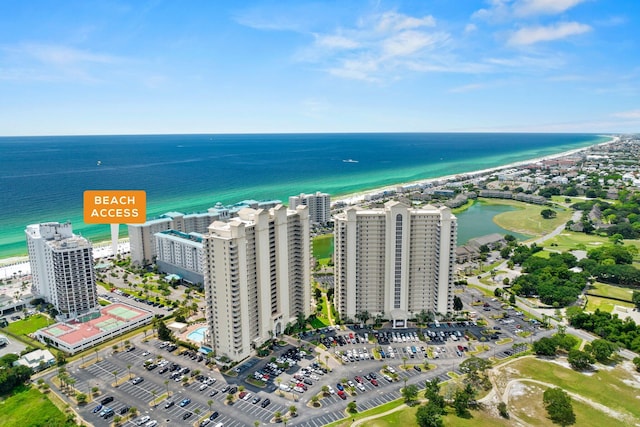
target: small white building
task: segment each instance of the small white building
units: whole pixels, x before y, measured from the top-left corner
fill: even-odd
[[[15,366],[22,365],[31,368],[35,372],[45,369],[55,364],[56,361],[55,358],[49,350],[43,350],[39,349],[24,355],[19,359],[12,364]]]

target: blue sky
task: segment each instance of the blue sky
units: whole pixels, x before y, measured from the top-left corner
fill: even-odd
[[[501,0],[325,1],[285,0],[253,1],[31,0],[0,3],[0,135],[113,134],[167,133],[519,131],[531,132],[640,132],[640,0]]]

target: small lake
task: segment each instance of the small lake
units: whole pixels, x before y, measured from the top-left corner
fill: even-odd
[[[458,218],[458,222],[457,245],[463,245],[470,239],[494,233],[505,234],[510,234],[522,241],[530,238],[531,236],[526,235],[509,231],[499,226],[493,221],[493,217],[501,213],[517,210],[514,207],[502,205],[492,205],[476,201],[472,206],[463,212],[454,215]]]

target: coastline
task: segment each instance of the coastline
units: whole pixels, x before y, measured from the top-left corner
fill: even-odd
[[[515,162],[500,166],[479,170],[414,181],[396,184],[380,188],[340,196],[334,201],[331,202],[332,206],[339,203],[343,203],[347,205],[357,204],[365,201],[365,197],[377,194],[386,191],[395,190],[399,187],[414,185],[422,185],[437,182],[448,182],[458,180],[462,178],[467,179],[493,173],[502,170],[539,162],[567,157],[590,149],[594,147],[616,143],[621,137],[609,135],[603,135],[611,138],[610,140],[580,148],[574,149],[559,153]]]
[[[566,157],[588,150],[594,147],[606,145],[617,142],[620,138],[613,135],[601,135],[610,138],[610,140],[587,146],[558,153],[514,162],[504,165],[478,170],[407,182],[401,182],[387,186],[359,192],[341,195],[335,195],[336,199],[331,202],[332,207],[337,204],[352,205],[358,204],[364,202],[366,197],[386,191],[395,190],[399,187],[415,185],[420,185],[431,184],[436,182],[443,183],[464,179],[469,179],[493,173],[502,170],[538,162]],[[28,265],[28,255],[24,254],[0,259],[0,278],[7,277],[5,269],[9,267]],[[106,246],[110,247],[110,240],[101,240],[93,242],[94,250]],[[119,239],[119,242],[128,244],[128,237]]]

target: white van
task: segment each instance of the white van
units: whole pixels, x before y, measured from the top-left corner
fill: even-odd
[[[214,426],[216,427],[224,427],[224,423],[219,423]]]

